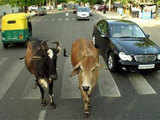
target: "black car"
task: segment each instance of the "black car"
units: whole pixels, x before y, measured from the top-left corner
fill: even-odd
[[[92,39],[95,46],[96,47],[101,50],[104,54],[108,68],[111,72],[115,72],[116,71],[120,68],[126,70],[134,71],[137,70],[142,70],[147,69],[156,70],[160,69],[160,47],[154,43],[154,42],[149,39],[149,35],[144,33],[144,31],[135,23],[130,21],[124,20],[115,20],[111,19],[109,20],[103,19],[105,20],[100,20],[94,27],[93,33],[92,35]]]

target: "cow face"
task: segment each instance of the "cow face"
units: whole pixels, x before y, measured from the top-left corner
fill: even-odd
[[[72,74],[72,76],[78,74],[79,74],[80,86],[83,90],[84,91],[88,93],[90,93],[90,92],[94,86],[98,75],[98,67],[100,66],[97,62],[95,58],[93,59],[92,57],[88,57],[86,58],[74,67]]]

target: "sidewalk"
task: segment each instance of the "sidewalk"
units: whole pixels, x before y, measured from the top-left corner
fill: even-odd
[[[103,12],[96,11],[96,13],[106,18],[111,19],[119,19],[128,20],[132,21],[136,23],[142,27],[151,27],[155,26],[160,25],[160,19],[152,19],[146,20],[138,18],[134,18],[127,16],[122,16],[115,12],[108,12],[107,10],[106,14],[101,13]]]

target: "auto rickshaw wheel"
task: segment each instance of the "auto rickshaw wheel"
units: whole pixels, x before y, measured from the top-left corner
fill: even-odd
[[[6,48],[8,48],[8,44],[7,43],[3,43],[3,47]]]

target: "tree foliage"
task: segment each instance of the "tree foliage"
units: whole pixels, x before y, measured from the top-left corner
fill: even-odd
[[[17,6],[21,7],[35,5],[44,5],[46,2],[46,0],[0,0],[0,4],[10,4],[12,6]]]

